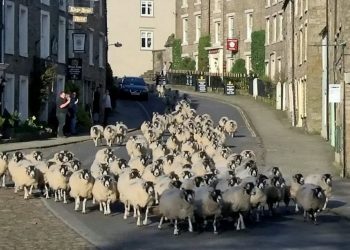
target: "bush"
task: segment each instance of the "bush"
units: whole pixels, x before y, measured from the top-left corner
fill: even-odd
[[[84,109],[81,105],[78,106],[77,117],[77,121],[80,126],[84,129],[89,129],[92,125],[91,119],[90,117],[90,113]]]
[[[172,51],[172,55],[173,59],[172,68],[176,70],[181,68],[182,60],[181,56],[182,54],[181,40],[179,39],[175,39],[173,42]]]
[[[204,48],[212,46],[211,45],[210,41],[210,37],[211,36],[208,35],[200,37],[198,45],[198,70],[200,71],[204,71],[204,72],[208,71],[209,59],[208,55],[208,51]]]
[[[188,57],[183,57],[185,58],[182,58],[181,66],[180,69],[183,70],[195,70],[196,63],[192,58]]]
[[[245,60],[243,59],[239,59],[235,60],[234,64],[231,69],[231,72],[234,73],[242,74],[246,74],[247,72],[245,65]]]
[[[254,72],[255,73],[259,75],[257,76],[263,76],[265,73],[265,31],[263,30],[259,30],[261,31],[256,31],[252,33],[251,53],[252,59],[252,68]]]

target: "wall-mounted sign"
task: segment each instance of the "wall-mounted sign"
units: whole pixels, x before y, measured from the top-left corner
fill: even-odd
[[[227,50],[234,52],[238,52],[238,39],[234,38],[229,38],[228,40],[227,38],[227,42],[226,44]]]
[[[72,34],[73,38],[73,49],[74,53],[81,53],[85,52],[86,34],[84,33],[74,33]]]
[[[74,23],[86,23],[87,21],[87,16],[73,16],[72,20],[73,20]]]
[[[71,14],[93,14],[93,8],[85,7],[81,7],[69,6],[68,8],[68,12]]]
[[[209,49],[209,54],[217,54],[219,51],[219,49],[211,49],[210,51]]]
[[[207,90],[206,79],[202,77],[199,79],[198,80],[198,88],[197,90],[202,93],[207,92]]]
[[[67,70],[67,79],[70,80],[82,80],[82,59],[80,58],[70,58],[68,59]]]
[[[227,95],[235,95],[235,87],[230,81],[226,86],[225,90]]]
[[[340,84],[329,84],[329,103],[340,103],[341,101],[341,91]]]

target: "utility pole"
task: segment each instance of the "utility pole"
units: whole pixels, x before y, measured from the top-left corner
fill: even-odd
[[[296,126],[296,111],[295,84],[295,0],[291,0],[291,13],[292,31],[292,35],[291,39],[292,47],[292,77],[291,75],[292,81],[292,122],[292,126]]]

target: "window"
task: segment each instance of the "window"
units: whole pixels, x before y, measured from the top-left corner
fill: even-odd
[[[220,12],[220,5],[219,0],[213,0],[215,1],[214,4],[214,12]]]
[[[104,12],[103,9],[104,11],[103,5],[103,1],[101,0],[99,2],[99,14],[101,18],[104,14]]]
[[[270,61],[271,67],[270,71],[271,69],[270,75],[271,79],[275,80],[273,79],[275,79],[276,67],[276,55],[277,54],[274,53],[270,54]]]
[[[194,5],[200,5],[201,4],[201,0],[196,0],[194,3]]]
[[[92,66],[94,65],[94,35],[92,30],[89,34],[89,65]]]
[[[300,0],[300,17],[304,16],[303,15],[304,9],[304,5],[303,7],[304,0]]]
[[[104,46],[105,48],[104,43],[105,37],[101,35],[100,34],[99,41],[99,66],[100,68],[104,68],[105,63],[104,60]]]
[[[50,4],[50,0],[41,0],[41,3],[49,6]]]
[[[23,121],[25,121],[28,117],[28,76],[21,76],[23,75],[19,76],[19,105],[18,110],[20,115],[20,119]]]
[[[153,32],[151,31],[141,31],[141,49],[144,50],[152,50],[153,48]]]
[[[270,5],[270,0],[265,0],[265,7],[269,7]]]
[[[153,1],[141,1],[141,16],[153,16]]]
[[[277,60],[278,62],[278,66],[277,64],[279,76],[281,77],[282,65],[281,57],[280,56]],[[283,79],[279,79],[277,80],[281,80]]]
[[[194,55],[195,63],[195,69],[197,72],[198,68],[198,54],[196,54]]]
[[[194,41],[198,42],[200,38],[201,34],[201,17],[202,16],[199,15],[195,16],[196,22],[196,40]]]
[[[251,41],[251,36],[253,25],[253,13],[251,12],[247,13],[246,14],[246,39],[247,41]]]
[[[299,33],[299,64],[301,65],[303,61],[303,42],[304,44],[303,35],[303,30],[304,29],[300,28]]]
[[[183,40],[182,38],[183,44],[188,44],[188,18],[183,18]]]
[[[219,22],[215,22],[215,44],[220,44],[220,29],[221,23]]]
[[[89,0],[90,2],[90,8],[94,8],[95,1],[93,0]]]
[[[305,40],[304,48],[305,52],[304,50],[304,61],[307,61],[307,57],[308,41],[308,27],[307,23],[305,23],[304,32],[304,42]]]
[[[66,20],[65,18],[60,16],[59,18],[59,22],[58,33],[59,31],[58,38],[58,62],[61,63],[65,63],[66,61]]]
[[[306,9],[304,9],[305,13],[308,11],[308,0],[305,0],[304,8]]]
[[[294,8],[295,12],[294,15],[297,16],[298,14],[298,10],[299,0],[294,0]]]
[[[245,64],[248,75],[252,69],[251,54],[249,53],[250,54],[246,54],[245,58],[246,56]]]
[[[59,99],[59,95],[58,94],[65,89],[65,76],[63,75],[59,75],[58,73],[57,77],[56,90],[56,97],[57,97],[56,101],[57,103]]]
[[[3,99],[4,97],[4,107],[3,107],[5,110],[6,108],[9,113],[13,113],[15,109],[15,99],[14,101],[15,95],[15,75],[11,74],[6,74],[6,86],[5,84]]]
[[[5,38],[5,53],[10,54],[14,54],[14,43],[15,33],[14,35],[15,29],[15,7],[13,2],[7,1],[6,0],[5,9],[5,32],[4,30]]]
[[[50,17],[49,12],[43,11],[41,11],[41,27],[40,50],[40,54],[41,58],[45,58],[44,59],[50,56]]]
[[[275,14],[273,17],[272,33],[272,42],[276,42],[277,40],[277,18]]]
[[[18,32],[19,46],[19,55],[25,57],[29,56],[28,55],[28,8],[22,5],[20,5],[19,10],[19,28]]]
[[[67,0],[59,0],[59,9],[63,11],[66,11],[67,7]]]
[[[187,8],[188,6],[188,4],[187,0],[182,0],[182,4],[181,8]]]
[[[74,28],[74,22],[73,22],[70,20],[68,24],[68,56],[69,58],[73,58],[74,57],[73,44],[73,40],[72,36]]]
[[[279,30],[278,35],[279,33],[278,37],[279,35],[279,41],[283,41],[283,15],[281,12],[279,15]]]
[[[269,60],[265,61],[265,75],[268,76],[269,76],[269,61],[267,61]]]
[[[235,17],[232,16],[228,17],[228,38],[234,38],[234,18]]]
[[[268,18],[266,18],[266,22],[265,35],[265,43],[267,46],[270,42],[270,19]]]
[[[272,0],[272,4],[275,5],[277,4],[277,0]]]

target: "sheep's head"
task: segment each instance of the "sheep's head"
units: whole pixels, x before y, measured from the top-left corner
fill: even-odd
[[[181,187],[182,183],[181,181],[177,180],[173,180],[171,183],[172,186],[179,189]]]
[[[218,203],[220,204],[222,201],[222,195],[221,190],[218,190],[216,189],[214,190],[210,193],[213,200]]]
[[[166,161],[170,164],[172,164],[174,161],[174,155],[167,155],[166,157]]]
[[[72,152],[68,151],[63,151],[63,162],[68,162],[72,160],[73,160],[74,156],[74,154]]]
[[[281,183],[282,185],[281,180],[279,177],[275,176],[271,178],[271,182],[272,186],[274,186],[278,188],[281,187]]]
[[[90,179],[91,175],[90,171],[86,169],[83,169],[80,173],[79,177],[81,178],[79,179],[83,179],[87,181]]]
[[[8,153],[0,152],[0,159],[4,160],[6,163],[9,159],[9,154]]]
[[[277,167],[273,167],[272,170],[272,174],[275,176],[282,176],[280,169]]]
[[[106,175],[105,174],[102,178],[102,182],[104,186],[108,188],[108,186],[109,188],[112,182],[112,178],[110,176]]]
[[[244,185],[244,189],[248,195],[254,195],[255,191],[254,193],[254,184],[251,182],[249,182]]]
[[[155,177],[159,177],[162,173],[162,167],[158,165],[155,165],[152,170],[151,172]]]
[[[191,204],[192,202],[193,204],[194,199],[194,195],[195,195],[194,191],[189,189],[183,189],[181,194],[181,198],[182,198],[187,202]]]
[[[184,170],[182,173],[182,178],[185,179],[189,179],[193,177],[193,176],[192,172],[188,171],[189,170]]]
[[[240,165],[242,161],[242,156],[240,155],[235,155],[233,158],[236,164],[236,165]]]
[[[100,163],[99,166],[101,175],[108,175],[110,171],[110,169],[108,165],[108,163]]]
[[[76,171],[80,170],[82,165],[82,164],[79,160],[75,159],[71,162],[73,170]]]
[[[301,173],[297,173],[299,174],[295,174],[293,177],[293,180],[297,183],[301,185],[304,185],[305,181],[303,175]]]
[[[144,183],[144,188],[149,195],[153,196],[155,193],[154,186],[153,182],[147,181]]]
[[[322,178],[327,185],[332,186],[332,178],[331,174],[324,174]]]
[[[174,181],[179,180],[179,176],[174,172],[173,171],[169,173],[168,177],[172,180]]]
[[[24,156],[22,152],[18,151],[13,154],[13,158],[15,162],[18,162],[24,159]]]
[[[116,160],[116,156],[114,155],[107,155],[105,160],[107,161],[105,162],[111,163],[115,161]]]
[[[32,154],[33,154],[33,158],[38,161],[42,161],[43,160],[43,156],[42,152],[38,151],[33,151]]]
[[[249,171],[250,171],[250,175],[254,177],[256,177],[258,174],[258,170],[257,166],[252,166]]]
[[[138,169],[131,169],[130,173],[129,174],[129,178],[132,179],[141,178],[141,177],[140,173]]]
[[[125,159],[118,159],[118,167],[122,170],[128,167],[127,162]]]
[[[208,173],[204,175],[203,178],[206,184],[209,185],[210,185],[215,182],[216,178],[216,175],[212,173]]]
[[[59,170],[62,176],[67,176],[68,172],[68,166],[64,164],[62,165],[61,165]]]
[[[57,153],[56,157],[59,162],[64,162],[64,156],[65,156],[63,152],[58,152],[60,153]]]
[[[26,174],[31,177],[34,178],[36,174],[36,169],[34,165],[30,165],[26,167]]]
[[[235,176],[227,180],[228,181],[228,185],[232,187],[235,186],[239,185],[241,183],[241,179],[239,177],[235,177]]]
[[[194,179],[194,180],[196,187],[200,187],[204,182],[204,181],[203,177],[199,176],[196,176]]]
[[[321,187],[317,187],[312,189],[314,197],[315,197],[319,199],[323,198],[325,196],[324,192]]]

